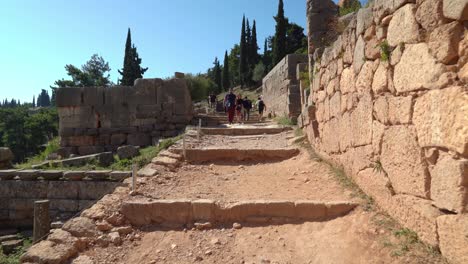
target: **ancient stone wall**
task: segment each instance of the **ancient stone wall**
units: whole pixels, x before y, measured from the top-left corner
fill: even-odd
[[[270,113],[274,116],[284,116],[292,118],[297,118],[301,111],[301,96],[299,84],[297,80],[297,75],[296,70],[299,63],[307,62],[307,55],[295,54],[288,55],[280,62],[264,77],[262,86],[263,98],[267,108],[266,114]]]
[[[26,171],[8,170],[0,171],[0,226],[5,227],[19,227],[30,228],[33,226],[34,206],[34,201],[47,199],[50,200],[50,216],[52,221],[57,220],[65,220],[71,218],[77,213],[93,205],[98,200],[102,198],[105,194],[112,193],[116,187],[121,185],[121,181],[132,173],[126,172],[116,172],[104,171],[98,172],[70,171],[66,172],[58,171],[48,171],[30,170]]]
[[[93,87],[73,88],[62,88],[57,90],[57,104],[60,121],[61,153],[63,157],[73,153],[83,155],[107,151],[115,151],[118,146],[124,145],[147,146],[155,142],[161,137],[171,137],[177,135],[192,119],[193,112],[190,94],[186,81],[182,77],[168,80],[156,79],[137,79],[134,86]]]
[[[366,193],[374,198],[377,204],[405,226],[416,231],[421,239],[431,245],[440,247],[442,253],[452,263],[468,263],[468,62],[468,1],[438,0],[401,0],[395,1],[375,0],[373,6],[361,9],[338,38],[318,56],[316,45],[309,50],[312,60],[311,94],[308,100],[310,104],[304,107],[299,121],[317,152],[344,169]],[[333,4],[331,0],[308,0],[308,18],[315,17],[314,23],[319,23],[320,19],[313,7]],[[314,39],[313,33],[309,32],[309,40]]]

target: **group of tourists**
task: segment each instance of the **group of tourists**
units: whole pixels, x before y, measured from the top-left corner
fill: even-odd
[[[241,123],[241,122],[250,120],[250,112],[253,107],[252,102],[246,95],[243,99],[240,94],[236,96],[231,88],[226,95],[223,103],[226,113],[227,111],[229,124],[232,124],[234,121],[234,117],[236,117],[237,122]],[[263,113],[266,109],[266,106],[261,97],[258,97],[257,101],[254,106],[257,107],[259,114],[259,122],[263,117]]]

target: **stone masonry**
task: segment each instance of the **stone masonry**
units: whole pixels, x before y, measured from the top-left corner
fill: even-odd
[[[285,116],[291,118],[296,118],[301,112],[301,95],[299,82],[297,80],[297,72],[296,74],[297,65],[301,63],[307,62],[307,55],[295,54],[288,55],[271,70],[263,79],[262,92],[263,90],[263,98],[267,108],[266,112],[274,116]]]
[[[61,88],[57,90],[57,105],[60,119],[59,132],[61,139],[61,146],[60,155],[64,157],[74,154],[85,155],[107,151],[114,151],[121,145],[147,146],[157,142],[159,138],[176,136],[192,120],[193,112],[191,98],[186,81],[181,77],[168,80],[156,79],[137,79],[134,86],[93,87],[71,88]]]
[[[309,29],[309,56],[312,70],[309,104],[304,104],[299,122],[317,152],[325,158],[342,167],[367,194],[373,197],[377,204],[405,226],[417,232],[422,241],[440,248],[443,255],[452,263],[468,263],[468,27],[468,1],[440,0],[413,1],[409,0],[376,0],[370,7],[359,10],[335,42],[322,46],[314,44],[318,35]],[[307,0],[309,24],[329,25],[329,14],[335,13],[336,8],[331,0]],[[332,6],[328,11],[322,8]]]

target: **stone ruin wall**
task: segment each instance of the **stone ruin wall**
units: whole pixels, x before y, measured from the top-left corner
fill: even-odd
[[[330,0],[308,0],[309,50],[311,81],[311,93],[299,119],[299,123],[306,133],[310,142],[319,154],[343,168],[368,195],[372,196],[378,205],[405,226],[415,231],[424,242],[440,248],[441,252],[451,263],[468,263],[468,36],[468,1],[442,0],[375,0],[373,6],[360,10],[334,42],[322,50],[321,37],[336,14],[336,8]],[[380,44],[388,42],[389,60],[382,59]]]
[[[33,227],[34,211],[34,201],[46,199],[50,201],[49,213],[52,221],[59,219],[64,220],[71,218],[77,213],[93,205],[106,194],[113,192],[121,183],[109,180],[94,181],[86,180],[73,181],[55,180],[33,180],[29,181],[23,180],[2,180],[0,186],[0,227],[29,228]]]
[[[271,70],[263,79],[262,89],[263,99],[267,107],[266,114],[270,114],[273,116],[285,116],[291,118],[297,118],[301,111],[301,96],[300,87],[296,77],[297,75],[296,69],[298,64],[308,62],[307,55],[295,54],[288,55]]]
[[[63,88],[57,89],[57,105],[59,116],[59,134],[61,138],[61,156],[66,157],[72,154],[85,155],[107,151],[114,151],[121,145],[147,146],[157,143],[159,138],[177,136],[191,120],[193,115],[191,97],[185,78],[175,78],[170,80],[154,79],[137,79],[134,86]]]

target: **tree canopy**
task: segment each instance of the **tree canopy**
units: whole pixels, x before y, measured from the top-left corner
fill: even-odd
[[[124,58],[123,69],[118,71],[122,77],[119,81],[120,84],[129,86],[133,86],[135,80],[143,77],[144,73],[149,69],[140,67],[142,60],[138,55],[137,49],[134,44],[132,44],[130,27],[128,30],[125,48],[125,53]]]

